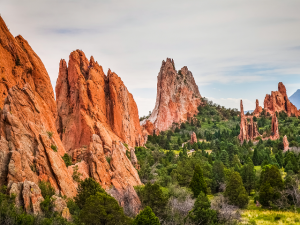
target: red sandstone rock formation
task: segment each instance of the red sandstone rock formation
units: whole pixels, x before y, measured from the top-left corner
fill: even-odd
[[[89,145],[91,136],[95,133],[99,135],[107,148],[111,148],[112,144],[112,140],[118,141],[120,140],[132,146],[140,145],[144,145],[144,139],[139,122],[138,110],[135,101],[119,77],[114,73],[109,70],[107,76],[104,73],[102,67],[97,64],[94,60],[92,56],[89,62],[83,52],[78,50],[70,54],[68,67],[65,61],[61,59],[59,73],[56,86],[56,98],[58,111],[57,128],[67,152],[74,149]]]
[[[179,123],[186,121],[190,117],[198,113],[197,107],[201,104],[201,96],[192,74],[185,65],[178,73],[175,69],[174,60],[167,58],[167,60],[162,62],[162,66],[158,75],[157,92],[156,102],[155,107],[152,113],[148,119],[159,131],[164,131],[170,128],[174,122]],[[147,127],[147,119],[141,122],[142,125]]]
[[[197,138],[195,132],[192,132],[191,137],[190,143],[192,144],[197,143]]]
[[[286,134],[283,138],[284,152],[288,151],[289,149],[289,143],[287,139],[287,138]]]
[[[262,107],[260,105],[259,107],[259,102],[257,98],[256,100],[256,107],[254,111],[253,112],[253,116],[259,116],[262,111]]]
[[[280,135],[279,134],[278,124],[278,120],[276,116],[276,113],[274,113],[272,117],[271,131],[272,131],[270,138],[271,140],[275,140],[279,139]]]
[[[241,115],[240,132],[239,136],[238,137],[241,143],[243,143],[245,139],[246,140],[253,140],[260,135],[257,130],[257,124],[253,121],[253,117],[251,116],[248,117],[244,115],[243,106],[242,100],[240,101]],[[248,118],[251,121],[249,122],[248,123]]]
[[[293,105],[289,100],[286,93],[286,89],[282,82],[279,82],[278,85],[278,91],[272,91],[270,96],[267,94],[264,101],[264,109],[272,115],[276,112],[280,112],[283,111],[287,113],[290,117],[292,114],[296,116],[300,116],[300,110],[297,110],[296,106]]]
[[[89,62],[82,51],[76,50],[70,54],[68,67],[64,59],[60,61],[60,67],[56,87],[56,97],[58,112],[57,125],[57,129],[65,148],[69,154],[73,153],[73,161],[76,162],[80,159],[86,161],[88,165],[89,174],[107,190],[113,185],[119,193],[118,197],[125,196],[121,194],[130,187],[142,184],[136,170],[126,155],[126,149],[122,143],[126,143],[130,146],[139,146],[144,144],[145,138],[139,123],[138,109],[132,95],[128,91],[121,79],[114,73],[109,70],[106,76],[101,67],[94,60],[92,56]],[[137,212],[140,205],[139,199],[133,188],[130,188],[134,206]],[[120,203],[124,200],[118,199]]]
[[[56,190],[69,197],[74,197],[77,193],[73,180],[66,167],[64,162],[61,157],[66,152],[56,131],[55,122],[56,114],[56,105],[50,79],[44,66],[39,58],[26,41],[20,36],[14,38],[10,33],[1,17],[0,18],[0,77],[1,75],[0,88],[1,93],[0,102],[1,113],[0,124],[0,172],[0,185],[6,185],[11,182],[17,183],[26,181],[37,183],[41,180],[48,180]]]

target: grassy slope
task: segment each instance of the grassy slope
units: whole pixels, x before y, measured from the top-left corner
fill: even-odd
[[[253,199],[251,199],[247,208],[247,209],[242,211],[242,220],[241,224],[246,224],[267,225],[272,224],[285,225],[300,224],[300,214],[296,212],[277,211],[273,211],[259,207],[257,207],[254,203]]]

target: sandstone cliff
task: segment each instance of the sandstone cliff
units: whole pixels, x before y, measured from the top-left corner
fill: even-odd
[[[71,155],[73,155],[73,162],[76,163],[77,159],[85,160],[88,165],[88,171],[84,172],[90,175],[106,189],[108,189],[113,185],[115,189],[115,196],[121,204],[125,204],[123,198],[126,191],[130,190],[131,200],[130,204],[135,206],[135,213],[140,205],[139,199],[132,187],[141,184],[138,174],[131,162],[126,155],[126,151],[130,152],[128,145],[133,147],[143,145],[145,141],[145,136],[142,131],[139,122],[138,110],[132,95],[128,91],[121,79],[114,73],[110,71],[105,75],[102,68],[98,63],[94,61],[92,56],[89,62],[82,51],[76,50],[70,54],[68,66],[65,60],[60,61],[59,75],[57,80],[56,89],[56,96],[58,115],[56,122],[57,129],[66,150]]]
[[[286,89],[282,82],[279,82],[278,85],[278,91],[273,91],[272,90],[271,95],[267,94],[264,100],[264,109],[272,115],[276,112],[280,112],[283,111],[287,113],[289,117],[290,116],[292,115],[299,116],[300,114],[300,110],[297,110],[296,106],[293,105],[289,100],[286,93]]]
[[[56,105],[50,79],[43,64],[36,54],[25,40],[20,36],[14,38],[10,33],[1,17],[0,18],[0,89],[1,93],[0,102],[0,138],[0,172],[0,185],[23,182],[26,180],[37,184],[41,180],[49,181],[56,190],[69,197],[76,196],[76,189],[73,180],[66,167],[64,162],[61,157],[65,152],[64,148],[56,131],[55,122],[56,114]]]
[[[197,108],[201,102],[201,96],[197,85],[196,84],[193,76],[186,66],[177,72],[175,69],[174,60],[167,58],[167,60],[162,62],[162,66],[158,75],[157,90],[157,94],[155,107],[152,113],[148,119],[150,121],[145,120],[140,123],[147,126],[145,127],[152,136],[154,129],[158,129],[160,131],[164,131],[170,128],[174,122],[179,123],[186,121],[190,117],[194,116],[198,112]],[[153,125],[153,129],[149,131],[150,123],[154,124]]]

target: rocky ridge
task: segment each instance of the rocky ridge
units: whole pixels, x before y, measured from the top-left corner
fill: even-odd
[[[157,78],[157,91],[156,102],[155,107],[151,114],[149,118],[141,122],[141,126],[142,124],[151,136],[156,128],[160,131],[164,131],[170,128],[173,123],[180,123],[186,121],[190,117],[194,116],[198,112],[197,108],[201,103],[201,96],[197,85],[196,84],[193,76],[186,66],[177,72],[175,69],[175,65],[173,59],[167,58],[165,62],[164,60]],[[152,127],[150,131],[151,123],[153,124],[153,129]]]
[[[293,105],[288,98],[286,91],[286,89],[282,82],[279,82],[278,85],[278,91],[273,91],[272,90],[271,95],[267,94],[264,100],[264,108],[266,111],[266,113],[270,113],[272,116],[275,112],[279,112],[283,111],[285,112],[290,116],[294,115],[295,116],[299,116],[300,114],[300,110],[297,109],[296,106]]]

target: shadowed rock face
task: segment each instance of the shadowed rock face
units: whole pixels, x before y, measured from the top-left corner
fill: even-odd
[[[2,18],[0,16],[0,77],[1,75],[0,90],[1,94],[0,99],[1,114],[0,123],[0,171],[0,185],[7,184],[11,182],[23,182],[25,181],[37,183],[41,180],[49,181],[56,190],[69,197],[76,196],[76,190],[71,175],[69,174],[64,162],[61,157],[65,152],[64,148],[56,131],[55,122],[56,114],[56,106],[53,92],[49,77],[43,64],[36,54],[25,40],[20,36],[14,38],[9,32]]]
[[[198,113],[197,107],[201,104],[201,96],[192,74],[185,65],[178,73],[175,69],[174,60],[167,58],[167,60],[162,62],[162,66],[158,75],[157,90],[157,94],[155,107],[152,113],[148,119],[153,125],[155,130],[164,131],[170,128],[174,122],[179,123],[185,121],[190,117]],[[147,119],[141,122],[142,125],[146,125],[145,129],[149,130],[150,126],[149,121],[147,125]],[[152,134],[153,133],[153,129],[151,129]]]
[[[146,137],[142,132],[139,122],[138,110],[132,95],[128,91],[121,79],[114,73],[109,70],[106,76],[101,67],[94,60],[92,56],[89,62],[82,51],[76,50],[70,54],[68,67],[64,59],[60,61],[59,75],[57,80],[56,89],[56,96],[58,115],[56,122],[57,129],[66,150],[69,154],[73,154],[74,162],[78,158],[86,161],[87,167],[79,167],[79,170],[92,177],[98,182],[107,190],[113,186],[117,192],[116,198],[122,204],[124,195],[130,190],[131,200],[128,204],[133,204],[136,214],[140,206],[139,198],[132,187],[138,185],[142,184],[136,170],[126,155],[127,148],[122,144],[125,143],[132,147],[143,145]]]
[[[278,120],[276,116],[276,113],[274,113],[272,117],[272,122],[271,127],[272,133],[270,137],[271,140],[276,140],[280,138],[278,124]]]
[[[264,109],[272,115],[276,112],[280,112],[283,111],[287,113],[289,117],[290,116],[293,114],[293,115],[298,116],[300,115],[300,112],[289,100],[286,93],[286,89],[282,82],[279,82],[278,85],[278,91],[273,91],[272,90],[271,95],[267,94],[264,100]]]

